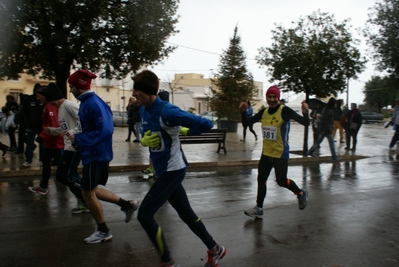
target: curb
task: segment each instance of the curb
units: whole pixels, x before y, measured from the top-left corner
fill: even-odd
[[[197,162],[189,163],[189,167],[188,170],[193,169],[199,170],[204,169],[223,167],[258,167],[259,158],[255,160],[238,160],[226,161],[204,162]],[[34,168],[30,167],[31,168],[19,168],[11,170],[5,170],[0,173],[0,178],[28,177],[33,176],[41,176],[42,172],[41,168],[35,167]],[[332,163],[331,156],[324,156],[322,157],[296,157],[288,159],[288,165],[299,165],[303,164],[324,163]],[[134,164],[130,165],[110,165],[109,169],[110,173],[120,172],[124,172],[139,171],[144,169],[148,167],[148,164]],[[346,161],[360,160],[361,159],[369,158],[368,156],[356,155],[341,155],[341,162]],[[54,174],[57,167],[52,167],[53,172],[51,173]],[[83,170],[81,165],[78,169],[79,173]]]

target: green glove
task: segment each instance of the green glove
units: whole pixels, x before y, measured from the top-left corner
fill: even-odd
[[[181,135],[185,136],[190,135],[189,128],[183,127],[181,127],[180,132]]]
[[[160,139],[158,135],[156,133],[152,133],[151,135],[151,130],[147,130],[149,131],[145,132],[144,136],[141,140],[141,143],[143,146],[147,146],[153,148],[159,147],[160,143]]]

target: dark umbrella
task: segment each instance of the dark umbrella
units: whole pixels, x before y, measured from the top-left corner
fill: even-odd
[[[324,101],[320,99],[316,98],[312,98],[307,101],[309,108],[309,109],[313,110],[317,108],[317,104],[320,104],[322,108],[323,107],[326,106],[327,103]]]

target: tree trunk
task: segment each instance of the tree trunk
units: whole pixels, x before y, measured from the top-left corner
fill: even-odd
[[[304,129],[304,134],[303,151],[303,155],[305,156],[308,150],[308,138],[309,130],[309,126],[305,126]],[[306,94],[306,101],[307,103],[309,99],[309,95],[307,92]],[[309,115],[309,111],[307,115],[308,117]]]

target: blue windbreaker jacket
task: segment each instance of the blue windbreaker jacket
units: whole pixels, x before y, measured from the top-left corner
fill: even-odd
[[[157,98],[149,108],[141,106],[139,112],[141,120],[142,135],[150,129],[152,133],[156,133],[160,136],[161,142],[160,146],[156,148],[149,148],[150,156],[157,176],[160,177],[164,172],[171,171],[180,170],[188,166],[184,156],[179,138],[179,134],[181,126],[189,128],[190,135],[198,135],[213,128],[213,123],[209,120],[182,110],[166,101]]]
[[[78,120],[77,124],[79,129],[79,133],[75,134],[75,141],[74,146],[77,146],[81,152],[82,158],[82,163],[83,165],[98,163],[109,162],[113,159],[112,138],[114,130],[112,113],[109,106],[98,96],[93,92],[90,91],[79,96],[78,98],[81,102],[78,114]]]

